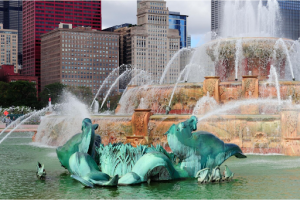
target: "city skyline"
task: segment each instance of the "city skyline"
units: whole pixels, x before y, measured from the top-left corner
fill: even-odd
[[[175,11],[179,12],[184,15],[188,15],[188,35],[192,35],[192,47],[196,47],[199,42],[202,44],[206,39],[206,35],[210,30],[211,17],[211,13],[210,0],[200,0],[192,1],[188,0],[183,3],[177,0],[166,0],[170,12],[171,11]],[[107,9],[102,9],[102,28],[104,29],[113,26],[125,23],[129,23],[136,24],[136,12],[137,6],[136,0],[130,0],[108,1],[104,0],[102,3],[102,7]],[[118,13],[118,16],[123,15],[127,17],[115,17],[115,13]],[[111,12],[112,9],[115,12]]]

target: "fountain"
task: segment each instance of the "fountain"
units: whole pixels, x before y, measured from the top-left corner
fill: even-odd
[[[134,198],[152,197],[157,198],[157,192],[149,192],[149,188],[155,188],[160,194],[159,198],[243,198],[295,198],[299,197],[297,185],[299,170],[300,142],[300,80],[299,66],[300,42],[281,37],[279,22],[281,21],[277,0],[268,0],[266,7],[263,1],[256,2],[235,0],[225,1],[223,25],[217,38],[194,49],[184,49],[176,53],[165,67],[159,84],[153,84],[152,75],[145,71],[134,68],[130,71],[131,79],[122,95],[115,113],[90,113],[88,107],[70,96],[49,115],[42,117],[41,123],[35,136],[33,145],[40,144],[57,147],[57,158],[53,148],[45,150],[49,154],[41,153],[27,144],[18,149],[11,139],[12,131],[0,139],[1,152],[5,152],[8,156],[1,161],[24,159],[29,160],[23,153],[23,147],[32,153],[31,159],[39,158],[47,169],[47,177],[52,176],[49,180],[59,180],[61,185],[72,191],[75,184],[60,166],[64,166],[71,173],[71,177],[88,187],[126,185],[146,183],[139,188],[142,192],[138,193],[135,187],[113,190],[102,188],[100,196],[92,196],[97,193],[84,190],[66,193],[49,184],[49,196],[39,189],[34,198],[75,198],[124,197],[129,194]],[[244,162],[230,158],[225,162],[238,175],[231,184],[222,185],[214,184],[207,187],[200,185],[195,189],[195,179],[188,179],[182,184],[178,181],[161,184],[154,181],[196,177],[199,183],[214,182],[218,183],[232,179],[233,174],[227,166],[220,165],[231,155],[225,152],[233,146],[237,157],[245,157],[241,152],[250,154]],[[176,83],[164,84],[165,78],[171,70],[173,61],[178,60],[182,53],[188,54],[189,60],[182,69]],[[110,90],[127,75],[118,75],[117,68],[109,76],[100,87],[90,107],[97,106],[97,98],[107,80],[115,77]],[[4,198],[11,197],[5,193],[6,185],[11,183],[15,175],[10,171],[18,167],[9,163],[2,174],[5,178],[3,189]],[[26,191],[33,191],[30,184],[21,196],[10,190],[13,198],[30,198]],[[231,187],[237,183],[243,187],[243,193]],[[17,177],[27,184],[29,175]],[[44,167],[39,165],[38,173],[42,174]],[[213,146],[209,154],[205,153],[209,146]],[[13,173],[21,173],[25,170],[19,169]],[[220,175],[223,167],[225,176]],[[33,152],[41,154],[36,156]],[[270,182],[274,183],[268,188]],[[200,132],[194,132],[197,128]],[[261,156],[265,154],[273,156]],[[281,192],[278,188],[284,188]]]
[[[100,125],[95,133],[101,136],[104,145],[114,142],[130,143],[132,146],[158,144],[164,147],[167,151],[172,151],[164,134],[172,124],[186,120],[193,114],[199,118],[198,129],[213,133],[225,142],[231,142],[239,145],[244,152],[251,153],[259,152],[268,153],[278,153],[290,155],[300,155],[296,149],[300,149],[297,145],[297,136],[298,124],[293,121],[299,114],[298,110],[300,102],[300,82],[292,81],[295,77],[293,71],[297,64],[292,62],[298,52],[293,40],[269,37],[239,37],[235,38],[219,38],[203,45],[193,52],[190,62],[181,72],[175,84],[167,84],[151,85],[151,76],[144,71],[135,69],[127,72],[132,74],[132,79],[122,96],[114,115],[91,115],[92,122]],[[43,119],[37,135],[44,132],[44,138],[53,138],[46,134],[50,121],[45,123]],[[67,139],[60,141],[56,139],[45,143],[49,145],[62,145]],[[60,138],[59,128],[64,126],[51,125],[57,138]],[[116,79],[111,88],[124,76],[125,72]],[[200,54],[205,60],[203,64],[196,56]],[[190,76],[194,81],[198,72],[198,82],[190,82]],[[131,85],[143,79],[143,85]],[[181,82],[183,75],[188,82]],[[208,70],[207,66],[211,66],[214,70]],[[60,118],[56,115],[53,119]],[[105,98],[109,95],[108,91]]]

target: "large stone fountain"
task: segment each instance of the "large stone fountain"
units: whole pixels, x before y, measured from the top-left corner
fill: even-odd
[[[216,40],[205,45],[206,52],[214,64],[216,76],[205,76],[204,82],[190,83],[179,83],[174,91],[174,84],[139,86],[132,85],[127,88],[114,115],[95,115],[91,117],[93,123],[99,124],[99,128],[95,132],[100,135],[104,144],[117,142],[130,143],[134,146],[141,144],[146,145],[155,145],[159,144],[169,151],[170,150],[165,133],[172,124],[184,121],[190,118],[192,114],[199,118],[198,130],[211,132],[227,143],[234,143],[240,146],[244,152],[253,153],[277,153],[289,155],[300,155],[300,115],[298,110],[300,101],[300,81],[293,81],[294,78],[287,51],[292,52],[293,40],[273,38],[230,38]],[[52,145],[60,145],[60,139],[55,133],[55,139],[51,140]],[[169,116],[164,114],[168,104],[171,109]],[[144,98],[144,109],[137,109]],[[173,90],[175,95],[171,98]],[[290,80],[286,82],[288,76]]]

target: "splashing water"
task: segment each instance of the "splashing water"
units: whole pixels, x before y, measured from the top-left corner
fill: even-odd
[[[108,80],[114,76],[116,76],[116,73],[119,72],[119,68],[115,68],[105,79],[99,88],[91,104],[90,108],[92,108],[93,105],[100,92],[105,85],[108,81]]]
[[[97,114],[99,110],[99,102],[97,101],[95,101],[93,111],[94,114]]]
[[[31,112],[26,114],[20,117],[11,123],[4,129],[1,131],[0,136],[8,129],[11,127],[12,127],[17,124],[21,121],[29,116],[30,116],[36,112],[37,111],[33,111]]]
[[[181,49],[175,53],[166,66],[164,71],[162,75],[159,83],[160,85],[162,84],[167,73],[175,60],[176,59],[179,57],[182,52],[187,52],[192,50],[188,48],[183,48]]]
[[[238,69],[239,63],[241,59],[242,53],[243,55],[242,48],[242,39],[240,39],[236,41],[235,49],[236,49],[235,65],[235,80],[239,79],[238,78]]]
[[[42,113],[46,112],[50,107],[47,107],[39,111],[36,111],[31,115],[27,118],[23,120],[18,124],[7,134],[0,140],[0,144],[15,130],[21,125],[29,120],[33,117],[41,114]]]
[[[223,10],[223,19],[221,24],[220,35],[224,37],[232,37],[241,36],[245,37],[252,36],[256,37],[275,36],[279,36],[281,28],[281,20],[279,6],[278,2],[275,0],[268,0],[265,7],[262,0],[259,1],[259,3],[252,1],[247,1],[235,0],[233,1],[221,1],[224,5]]]
[[[144,81],[138,81],[141,82],[145,85],[141,87],[136,87],[129,90],[127,86],[121,97],[119,102],[120,106],[120,110],[115,114],[120,115],[131,114],[134,112],[135,106],[135,97],[137,98],[139,91],[143,89],[148,87],[149,85],[153,83],[153,80],[151,79],[151,75],[147,72],[143,70],[137,69],[133,69],[133,76],[131,80],[128,85],[130,85],[136,81],[138,79]]]
[[[147,105],[145,103],[144,98],[141,98],[140,103],[138,107],[138,109],[147,109]]]
[[[294,78],[293,66],[291,61],[290,54],[287,48],[287,46],[283,40],[282,38],[281,38],[277,40],[274,46],[274,51],[273,58],[276,59],[276,50],[278,50],[280,46],[282,47],[284,52],[286,56],[286,59],[288,63],[290,70],[290,72],[292,76],[292,77],[294,81],[295,76]]]
[[[218,103],[216,102],[214,98],[209,96],[209,94],[208,92],[206,96],[204,96],[198,100],[196,105],[192,113],[192,115],[198,115],[204,113],[205,111],[214,109],[218,107]]]
[[[63,92],[61,99],[61,104],[55,108],[55,113],[51,115],[43,117],[39,126],[36,134],[35,141],[46,145],[57,146],[64,144],[70,138],[77,133],[81,132],[81,126],[83,118],[90,118],[88,106],[78,100],[75,96],[68,92]]]
[[[119,76],[114,82],[111,86],[106,95],[103,101],[102,102],[100,109],[101,109],[106,101],[106,100],[108,97],[111,91],[115,86],[118,82],[119,84],[119,80],[124,77],[128,75],[127,74],[131,72],[131,70],[127,70]]]
[[[185,70],[189,67],[186,66],[181,72],[179,76],[178,77],[177,81],[173,89],[170,99],[169,104],[168,104],[170,108],[172,100],[176,89],[179,82],[181,78],[182,74],[184,74]]]
[[[276,84],[275,85],[277,94],[277,99],[279,104],[281,104],[280,88],[280,83],[279,85],[278,77],[275,67],[272,65],[271,65],[269,78],[267,82],[268,83]]]
[[[273,104],[277,106],[278,107],[280,107],[280,105],[278,105],[278,100],[266,99],[247,99],[249,100],[234,101],[230,102],[225,105],[221,106],[221,107],[210,112],[199,118],[198,117],[198,121],[201,121],[214,115],[224,114],[228,111],[239,108],[239,107],[244,105],[259,104],[265,104],[269,105]],[[291,101],[289,101],[281,101],[281,103],[287,103]]]

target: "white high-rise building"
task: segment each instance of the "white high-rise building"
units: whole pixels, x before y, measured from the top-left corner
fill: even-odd
[[[155,83],[159,83],[162,74],[169,61],[180,48],[180,38],[178,30],[174,29],[169,29],[169,11],[164,0],[138,0],[137,13],[137,26],[131,28],[131,44],[132,66],[136,68],[144,70],[151,74],[151,78]],[[164,83],[175,83],[180,72],[180,59],[178,55],[178,58],[174,59],[168,72],[164,80]],[[136,84],[141,84],[144,79],[139,79]]]

